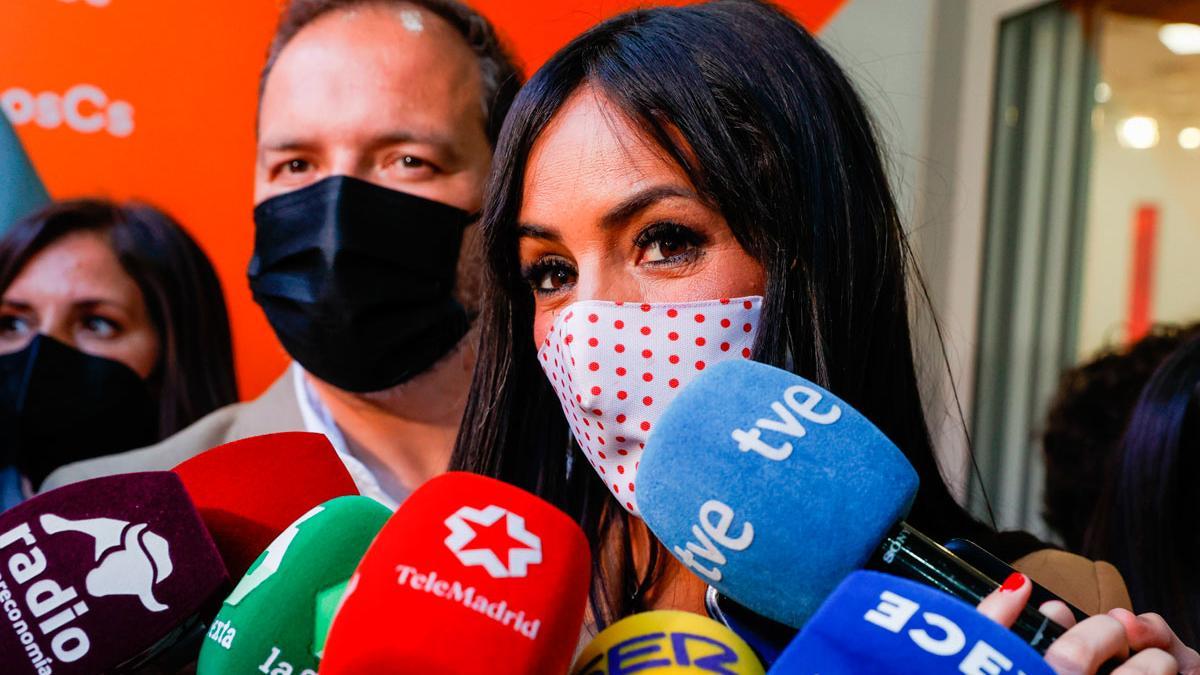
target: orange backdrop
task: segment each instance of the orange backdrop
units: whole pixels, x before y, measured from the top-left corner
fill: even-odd
[[[255,397],[282,371],[287,359],[249,293],[244,274],[252,246],[253,127],[257,78],[282,0],[210,0],[201,3],[172,0],[21,0],[0,3],[0,104],[12,122],[53,197],[101,195],[119,199],[139,198],[165,208],[184,224],[213,259],[224,286],[231,316],[242,397]],[[645,3],[631,0],[475,0],[471,3],[492,19],[530,72],[566,41],[606,16]],[[780,3],[816,31],[845,0],[792,0]]]

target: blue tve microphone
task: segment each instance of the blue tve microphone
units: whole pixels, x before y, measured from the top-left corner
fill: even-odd
[[[645,448],[638,476],[639,505],[648,527],[683,564],[719,591],[766,617],[800,629],[846,575],[864,566],[925,583],[975,605],[1000,585],[903,522],[918,488],[918,476],[900,450],[867,419],[831,393],[787,371],[744,360],[732,360],[711,366],[679,394],[661,417]],[[1037,650],[1043,651],[1064,629],[1028,607],[1011,628]]]
[[[972,606],[928,586],[878,572],[858,571],[845,578],[773,665],[768,675],[859,675],[865,673],[950,673],[972,675],[993,675],[1001,673],[1032,675],[1052,675],[1053,671],[1039,655],[1012,632],[976,611]]]

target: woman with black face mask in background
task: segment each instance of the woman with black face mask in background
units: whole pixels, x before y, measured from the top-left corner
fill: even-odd
[[[211,263],[199,246],[167,215],[147,205],[120,205],[100,200],[76,200],[53,204],[19,221],[0,241],[0,443],[4,465],[3,506],[8,507],[34,491],[53,469],[70,462],[138,447],[165,437],[237,398],[229,324],[221,287]]]

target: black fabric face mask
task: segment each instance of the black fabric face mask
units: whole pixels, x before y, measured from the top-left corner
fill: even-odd
[[[287,352],[311,374],[349,392],[383,391],[425,371],[457,345],[469,328],[466,311],[452,296],[464,227],[475,218],[463,210],[346,176],[333,176],[307,187],[266,200],[255,209],[255,248],[248,272],[252,293]]]
[[[51,471],[68,463],[149,445],[157,440],[158,412],[147,385],[132,369],[116,361],[84,353],[40,333],[21,351],[0,356],[0,447],[6,464],[16,466],[31,482],[36,489]]]

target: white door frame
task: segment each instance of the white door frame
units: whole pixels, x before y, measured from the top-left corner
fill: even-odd
[[[997,39],[1001,21],[1008,16],[1046,4],[1048,0],[962,0],[969,3],[960,77],[961,81],[958,104],[958,142],[947,232],[949,239],[946,284],[941,305],[937,309],[943,328],[951,375],[961,401],[965,420],[969,429],[975,388],[975,366],[984,254],[983,247],[987,216],[987,202],[996,75]],[[933,430],[946,478],[960,500],[964,497],[971,476],[965,440],[957,415],[947,415]],[[949,391],[947,381],[941,390]]]

